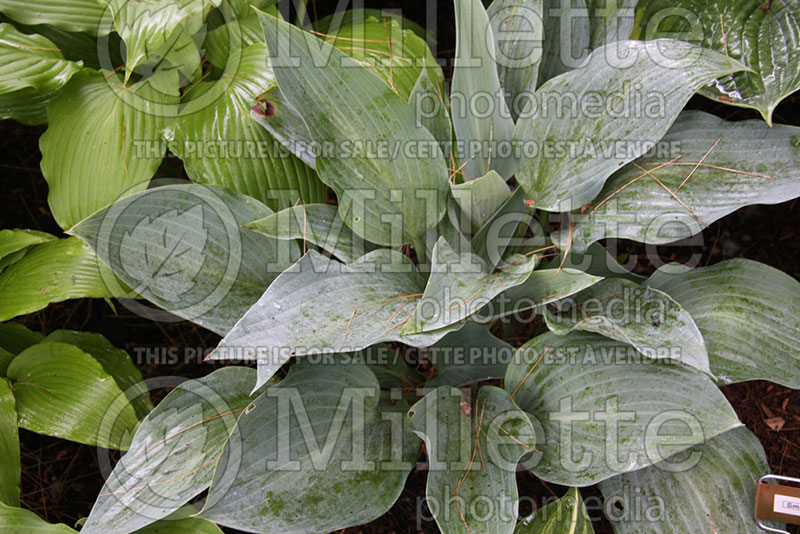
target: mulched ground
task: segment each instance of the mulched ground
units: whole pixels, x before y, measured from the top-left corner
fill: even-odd
[[[196,354],[215,345],[220,338],[189,323],[158,323],[142,319],[119,305],[115,314],[103,300],[83,300],[57,304],[18,320],[33,329],[45,332],[63,328],[101,332],[116,345],[129,351],[145,377],[174,376],[192,377],[203,376],[214,368],[208,364],[202,364]],[[108,457],[99,463],[97,449],[21,430],[23,506],[35,511],[51,522],[62,522],[72,525],[87,514],[103,483],[102,471],[107,468]],[[795,201],[776,206],[755,206],[744,209],[714,224],[704,234],[703,265],[733,257],[745,257],[771,265],[800,280],[800,205]],[[45,128],[24,127],[10,120],[0,123],[0,173],[5,201],[2,213],[2,228],[33,228],[60,235],[60,230],[50,215],[47,203],[47,186],[39,171],[38,137]],[[760,381],[725,387],[723,391],[742,420],[762,441],[773,472],[800,478],[800,392]],[[346,534],[399,534],[417,532],[436,534],[437,530],[425,507],[420,515],[417,505],[424,496],[425,473],[415,471],[396,505],[382,518],[368,525],[346,529]],[[439,54],[449,56],[453,52],[452,7],[451,2],[438,2]],[[545,496],[559,494],[560,488],[550,487],[524,472],[519,476],[520,494],[531,496],[537,503]],[[729,119],[756,118],[753,112],[718,105],[697,96],[688,107],[709,111]],[[405,15],[424,24],[424,2],[366,2],[367,7],[402,8]],[[800,125],[800,98],[792,97],[776,111],[776,123]],[[336,2],[316,2],[317,14],[321,16],[330,11]],[[658,247],[664,260],[675,259],[676,252],[668,247]],[[177,361],[162,357],[166,348],[177,349]],[[596,531],[600,534],[612,532],[606,522],[598,521]],[[638,267],[644,273],[652,272],[652,266],[644,264]],[[584,497],[597,496],[596,489],[583,491]],[[634,251],[637,245],[625,244]],[[521,511],[530,513],[529,505]]]

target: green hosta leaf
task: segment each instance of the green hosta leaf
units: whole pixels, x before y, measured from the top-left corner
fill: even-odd
[[[514,534],[594,534],[594,529],[582,498],[577,488],[570,488],[564,497],[536,511],[534,515],[520,523],[516,529]]]
[[[516,120],[521,114],[527,101],[536,89],[539,67],[543,54],[542,43],[544,39],[543,8],[543,0],[494,0],[488,8],[487,13],[495,42],[496,62],[500,83],[504,92],[507,106]]]
[[[363,256],[368,246],[362,239],[354,235],[338,215],[337,206],[325,204],[308,204],[288,208],[264,218],[245,225],[245,227],[276,239],[300,239],[316,245],[347,263],[351,263]]]
[[[203,26],[204,12],[212,3],[205,0],[157,0],[131,2],[127,0],[113,0],[108,4],[114,17],[113,24],[116,31],[126,44],[125,77],[126,82],[134,69],[145,62],[167,57],[184,54],[180,47],[194,46],[191,36]],[[196,62],[199,66],[200,57],[195,46]],[[187,72],[195,70],[190,67]]]
[[[56,220],[62,228],[68,228],[124,195],[144,190],[161,163],[165,150],[161,142],[161,132],[165,121],[158,113],[155,102],[166,104],[171,102],[166,95],[157,93],[147,81],[136,84],[128,91],[112,87],[116,80],[106,80],[101,72],[83,71],[72,78],[48,106],[48,129],[39,140],[42,153],[41,169],[49,185],[48,201]]]
[[[437,86],[440,94],[444,94],[444,76],[426,42],[410,29],[403,29],[399,22],[390,18],[379,20],[370,17],[364,20],[341,26],[336,32],[327,31],[325,37],[327,42],[365,66],[372,72],[378,76],[402,98],[408,100],[422,72],[426,72],[429,79]]]
[[[50,234],[34,230],[16,229],[5,229],[0,231],[0,259],[8,255],[36,244],[42,243],[56,239],[55,237]]]
[[[15,354],[13,354],[4,348],[0,347],[0,377],[5,377],[8,367],[15,356]]]
[[[275,74],[282,92],[290,103],[304,118],[315,142],[328,148],[314,161],[321,179],[335,190],[339,199],[339,213],[356,234],[381,245],[398,245],[420,237],[437,224],[444,214],[448,179],[447,167],[432,135],[426,129],[420,129],[408,104],[379,79],[353,59],[313,36],[284,22],[264,17],[265,33]],[[412,158],[408,151],[419,147],[421,152]]]
[[[733,532],[745,534],[763,533],[754,520],[755,487],[759,478],[771,472],[764,451],[756,436],[747,428],[742,427],[726,432],[690,449],[676,458],[654,466],[607,480],[599,485],[607,502],[619,503],[624,509],[605,507],[614,512],[609,518],[616,534],[694,534],[698,532]],[[644,513],[633,513],[636,498],[643,499],[643,503],[638,505]]]
[[[414,313],[403,330],[405,334],[413,334],[437,330],[462,321],[480,309],[500,293],[523,283],[533,271],[537,262],[537,257],[512,256],[507,264],[501,266],[494,272],[489,270],[485,262],[478,257],[468,253],[459,255],[447,242],[444,238],[440,238],[433,250],[431,272],[427,285]]]
[[[504,291],[477,313],[477,320],[488,323],[500,318],[531,312],[538,313],[538,309],[545,305],[571,296],[601,281],[602,277],[590,275],[580,270],[566,269],[549,269],[534,271],[524,283]]]
[[[18,354],[27,348],[42,341],[45,336],[38,332],[33,331],[21,324],[13,323],[2,323],[0,326],[0,347],[1,347],[14,355]]]
[[[517,160],[506,152],[514,130],[514,123],[509,112],[497,72],[495,44],[490,34],[491,28],[487,14],[479,0],[454,0],[457,37],[456,52],[451,95],[452,114],[455,133],[458,142],[462,171],[468,179],[479,178],[493,169],[505,179],[513,175],[517,167]]]
[[[451,330],[457,330],[461,325],[424,334],[411,336],[401,335],[401,328],[411,318],[424,289],[424,281],[408,258],[395,251],[379,249],[364,256],[354,263],[345,266],[312,250],[293,266],[280,275],[223,339],[209,358],[222,360],[246,358],[259,360],[259,378],[257,388],[264,384],[290,357],[321,353],[356,352],[379,342],[398,341],[415,346],[430,346]]]
[[[423,39],[429,40],[432,38],[423,27],[413,21],[403,17],[399,14],[389,10],[369,9],[354,8],[343,11],[339,11],[313,22],[315,29],[324,34],[336,33],[336,28],[347,25],[357,24],[362,22],[368,18],[374,18],[380,21],[396,21],[405,29],[411,30]]]
[[[691,368],[645,357],[631,346],[594,334],[574,332],[562,337],[549,333],[535,338],[522,347],[508,368],[505,387],[522,409],[536,417],[543,425],[546,442],[536,446],[542,451],[525,464],[540,478],[564,485],[587,486],[620,474],[644,468],[740,425],[735,413],[721,392],[707,376]]]
[[[547,311],[545,317],[549,329],[560,336],[576,330],[598,333],[604,336],[633,346],[644,355],[654,358],[662,358],[692,366],[701,371],[711,374],[708,355],[702,334],[689,312],[663,292],[624,279],[606,279],[568,299],[556,303],[555,313]]]
[[[153,408],[148,389],[144,383],[141,372],[137,369],[127,352],[116,347],[103,336],[95,333],[66,330],[56,330],[43,339],[43,343],[53,342],[73,345],[90,355],[101,364],[105,372],[114,378],[121,391],[123,391],[140,419],[146,416]]]
[[[387,512],[400,494],[419,450],[417,442],[403,431],[401,404],[391,413],[382,413],[378,401],[378,382],[370,370],[361,365],[314,365],[305,360],[293,366],[286,380],[268,390],[245,409],[223,453],[202,516],[223,525],[248,531],[289,533],[328,532],[368,522]]]
[[[13,119],[25,125],[38,125],[47,123],[47,106],[55,93],[44,94],[44,95],[33,89],[25,89],[11,93],[0,95],[0,120]]]
[[[20,0],[0,0],[0,12],[17,22],[28,25],[48,24],[70,32],[86,32],[93,36],[106,33],[111,29],[101,26],[101,21],[107,8],[102,3],[92,0],[36,0],[32,1]]]
[[[9,507],[0,502],[0,527],[6,532],[25,532],[25,534],[79,534],[77,531],[63,524],[49,524],[32,512],[21,508]],[[222,534],[221,530],[214,524],[201,519],[180,516],[176,514],[175,516],[158,522],[136,531],[136,534]]]
[[[131,442],[131,448],[115,467],[105,484],[82,531],[86,534],[127,534],[171,514],[204,490],[210,485],[220,454],[244,408],[251,402],[249,395],[255,382],[255,370],[241,367],[226,367],[213,372],[204,378],[186,381],[171,391],[142,422]]]
[[[257,43],[242,50],[240,59],[221,76],[230,83],[212,82],[201,82],[194,90],[205,94],[196,105],[189,104],[165,132],[170,150],[183,159],[187,173],[194,182],[222,186],[253,197],[275,209],[283,209],[295,205],[300,198],[304,203],[325,202],[326,188],[319,180],[315,172],[287,151],[250,117],[251,108],[258,105],[257,98],[276,82],[266,63],[266,49],[264,44]],[[216,95],[210,102],[208,90]]]
[[[4,532],[14,533],[23,532],[26,534],[76,534],[76,531],[63,524],[51,524],[38,517],[35,513],[21,508],[8,506],[0,501],[0,528]]]
[[[138,294],[174,314],[224,335],[259,297],[279,273],[292,263],[299,254],[296,243],[287,241],[279,242],[240,226],[271,214],[271,210],[253,199],[225,189],[198,185],[181,185],[156,188],[124,199],[77,225],[72,232],[92,245],[105,263]]]
[[[523,160],[517,179],[539,209],[550,211],[571,211],[587,203],[597,195],[608,177],[622,165],[642,155],[663,136],[693,93],[705,83],[719,75],[744,69],[741,64],[723,55],[676,40],[660,39],[653,41],[621,41],[596,49],[581,67],[546,83],[537,91],[517,125],[514,137],[516,146],[524,146],[533,156]]]
[[[676,38],[693,42],[740,60],[753,71],[720,78],[712,85],[702,90],[702,94],[718,101],[758,110],[770,125],[773,112],[781,100],[800,88],[800,3],[796,0],[777,0],[766,2],[759,0],[739,0],[725,3],[709,0],[682,0],[678,4],[681,11],[670,17],[661,17],[665,9],[677,9],[674,2],[659,0],[641,0],[637,7],[634,34],[648,40],[653,34],[665,32]]]
[[[222,71],[230,70],[234,63],[241,60],[240,51],[256,43],[264,43],[264,33],[259,18],[255,13],[247,16],[236,18],[207,32],[205,40],[203,44],[204,56],[213,66]]]
[[[25,35],[9,23],[0,23],[0,83],[0,92],[9,93],[28,88],[32,88],[42,93],[54,91],[67,83],[71,76],[82,68],[82,63],[67,61],[53,42],[40,35]]]
[[[647,281],[647,285],[664,291],[686,308],[695,320],[706,341],[711,368],[721,384],[763,379],[800,389],[800,283],[788,275],[764,264],[744,259],[733,259],[712,266],[685,272],[677,272],[669,266],[663,267]]]
[[[647,155],[613,175],[586,214],[574,216],[572,248],[581,253],[590,243],[606,237],[618,237],[656,244],[668,243],[700,233],[708,225],[743,206],[754,204],[777,204],[800,196],[800,136],[800,128],[778,125],[771,128],[759,121],[726,122],[712,115],[691,110],[682,114],[658,146],[671,151],[667,157],[662,154]],[[553,236],[554,241],[563,249],[569,240],[568,232],[563,231]],[[650,171],[652,175],[644,173],[643,169]],[[672,164],[665,165],[679,156]]]
[[[516,474],[519,458],[535,449],[536,437],[530,420],[504,390],[488,385],[480,389],[473,405],[470,398],[464,399],[460,390],[443,386],[429,393],[408,411],[409,425],[425,442],[429,465],[426,493],[426,499],[441,531],[448,534],[461,533],[513,533],[518,510]]]
[[[101,264],[90,248],[75,238],[66,238],[34,245],[24,257],[10,266],[0,274],[0,320],[5,320],[42,309],[50,303],[76,298],[102,298],[118,296],[124,293],[119,287],[108,287],[105,282],[114,280],[114,276],[105,265]]]
[[[96,446],[117,449],[127,449],[131,434],[139,422],[133,408],[115,381],[93,357],[74,346],[63,343],[41,343],[28,348],[14,359],[8,369],[7,374],[16,399],[20,427],[36,432]]]
[[[18,506],[20,501],[20,482],[21,478],[20,457],[20,448],[18,434],[17,415],[14,394],[6,380],[0,377],[0,475],[0,504],[11,506]]]
[[[492,335],[487,326],[468,322],[463,328],[449,334],[429,348],[422,350],[428,360],[435,366],[436,376],[426,382],[426,387],[450,386],[457,387],[485,380],[503,378],[508,364],[514,353],[514,349],[507,343]]]
[[[37,34],[51,41],[58,48],[65,59],[75,62],[82,62],[85,67],[100,69],[100,55],[109,52],[108,58],[115,66],[123,62],[116,55],[116,41],[110,41],[107,49],[98,45],[98,38],[84,32],[72,32],[47,24],[39,24],[31,26],[15,23],[16,28],[29,35]],[[110,36],[109,39],[116,39],[116,36]]]
[[[221,529],[213,523],[202,519],[190,517],[171,519],[170,517],[136,531],[135,534],[223,534]]]
[[[477,230],[484,226],[500,209],[511,196],[511,192],[502,177],[493,170],[477,179],[460,184],[451,186],[452,195],[464,214],[468,217],[472,224],[472,228]]]

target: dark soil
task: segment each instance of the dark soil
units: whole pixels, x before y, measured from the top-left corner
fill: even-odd
[[[103,300],[81,300],[51,305],[45,310],[17,319],[31,328],[45,333],[61,328],[101,332],[117,346],[127,349],[146,378],[166,376],[196,377],[205,375],[214,368],[196,355],[219,342],[217,336],[186,322],[164,323],[148,321],[117,305],[116,314]],[[108,458],[100,462],[97,449],[21,430],[23,505],[50,521],[73,525],[78,519],[87,515],[103,483],[102,471],[106,469]],[[795,201],[776,206],[755,206],[744,209],[714,224],[704,232],[703,265],[733,257],[745,257],[771,265],[800,280],[800,205]],[[44,127],[24,127],[10,120],[0,123],[0,166],[5,204],[2,214],[2,228],[33,228],[60,235],[61,231],[52,218],[47,203],[47,186],[39,170],[38,138]],[[761,381],[725,387],[723,391],[744,423],[758,436],[764,446],[772,470],[779,474],[800,477],[800,392]],[[347,534],[370,534],[437,533],[427,508],[417,509],[424,496],[425,472],[415,471],[410,477],[404,493],[388,514],[368,525],[346,529]],[[437,8],[439,57],[451,57],[454,49],[452,2],[440,1]],[[522,472],[519,477],[520,494],[540,503],[544,497],[561,494],[558,487],[549,487],[531,475]],[[719,105],[697,96],[689,107],[712,112],[729,119],[757,118],[754,112]],[[405,16],[424,24],[426,2],[366,2],[366,7],[402,9]],[[800,125],[800,107],[797,95],[783,103],[774,115],[777,123]],[[321,17],[330,12],[337,2],[311,2],[309,12]],[[677,259],[677,252],[669,247],[658,247],[664,260]],[[177,361],[164,362],[162,350],[177,350]],[[611,533],[609,525],[598,517],[597,534]],[[652,272],[652,266],[644,264],[637,267],[645,274]],[[597,496],[598,492],[591,488],[583,492],[584,497]],[[531,505],[524,505],[522,513],[530,513]],[[166,391],[159,391],[153,400],[157,401]],[[782,419],[783,427],[774,426]]]

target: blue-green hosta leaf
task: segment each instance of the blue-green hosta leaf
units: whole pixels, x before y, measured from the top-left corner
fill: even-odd
[[[259,369],[258,388],[292,357],[323,353],[355,352],[380,342],[397,341],[414,346],[430,346],[452,330],[458,329],[461,325],[417,335],[402,335],[401,328],[411,319],[424,289],[424,281],[408,258],[395,251],[380,249],[367,254],[354,263],[345,266],[312,250],[278,277],[224,338],[209,358],[222,360],[247,358],[257,360]]]
[[[417,119],[433,136],[438,142],[445,159],[449,164],[454,162],[452,154],[452,143],[453,127],[449,110],[449,101],[445,92],[442,88],[443,82],[430,76],[430,69],[422,69],[411,93],[408,101]]]
[[[471,247],[474,253],[485,259],[492,265],[497,265],[501,263],[507,251],[511,246],[522,243],[520,232],[531,226],[534,222],[533,216],[535,209],[527,205],[525,191],[518,186],[511,196],[475,234],[471,242]]]
[[[0,326],[0,347],[1,347],[15,356],[27,348],[43,340],[45,336],[38,332],[33,331],[21,324],[15,323],[2,323]]]
[[[631,36],[634,27],[635,9],[640,0],[590,0],[588,4],[591,19],[590,24],[591,28],[590,43],[591,48],[597,48],[615,42],[635,38]]]
[[[591,275],[581,270],[564,268],[565,269],[547,269],[534,271],[525,282],[515,287],[507,289],[498,295],[477,313],[476,320],[489,323],[497,319],[515,315],[538,313],[538,309],[545,305],[571,296],[602,281],[603,277]]]
[[[23,24],[29,25],[48,24],[70,32],[85,32],[94,36],[108,32],[111,28],[106,28],[100,25],[107,8],[102,3],[92,0],[36,0],[32,1],[20,0],[0,0],[0,11],[14,21]]]
[[[70,77],[82,68],[82,63],[65,60],[61,52],[53,42],[40,35],[26,35],[8,23],[0,23],[0,73],[0,93],[9,93],[32,87],[41,93],[47,93],[55,90],[66,84]]]
[[[487,13],[495,42],[496,62],[500,83],[504,92],[507,106],[515,119],[521,114],[527,101],[536,89],[540,63],[543,55],[544,26],[543,19],[543,0],[494,0],[488,8]]]
[[[552,78],[571,70],[579,67],[591,50],[591,11],[587,4],[588,0],[543,0],[544,41],[542,45],[542,58],[539,64],[537,82],[540,86]]]
[[[431,272],[424,293],[418,303],[414,314],[403,329],[404,334],[414,334],[434,331],[462,321],[480,309],[500,293],[523,283],[531,275],[538,261],[537,257],[512,256],[507,264],[499,266],[496,271],[489,269],[484,261],[478,257],[469,253],[458,254],[447,242],[444,238],[440,238],[433,250]]]
[[[278,86],[274,86],[262,95],[261,99],[273,114],[268,117],[264,110],[253,109],[250,114],[252,119],[265,129],[289,151],[311,168],[316,168],[316,158],[314,142],[305,121],[283,94]]]
[[[36,244],[42,243],[56,239],[53,235],[47,233],[34,230],[20,229],[5,229],[0,231],[0,259],[10,254],[29,247]]]
[[[677,271],[668,266],[663,267],[646,282],[648,286],[662,290],[681,304],[692,315],[705,339],[712,371],[722,385],[749,380],[764,379],[800,390],[800,283],[789,275],[761,263],[743,259],[735,259],[686,272]]]
[[[86,534],[127,534],[170,515],[209,486],[220,455],[243,410],[252,400],[249,396],[255,382],[255,370],[241,367],[225,367],[199,379],[187,380],[171,391],[143,421],[133,438],[128,452],[117,464],[105,484],[82,530]]]
[[[487,326],[469,322],[463,328],[449,334],[430,347],[421,351],[435,368],[436,376],[426,382],[426,387],[450,386],[458,387],[486,380],[503,378],[507,367],[515,351],[512,346],[491,334]]]
[[[558,500],[549,504],[538,510],[531,516],[520,523],[515,530],[515,534],[594,534],[594,529],[582,498],[577,488],[568,489],[568,493]]]
[[[726,432],[692,448],[675,458],[653,466],[604,481],[599,486],[607,502],[618,504],[624,509],[606,506],[606,510],[614,511],[609,518],[616,534],[694,534],[700,532],[734,532],[744,534],[759,534],[764,532],[754,521],[755,486],[758,480],[770,471],[762,445],[749,429],[742,427]],[[643,513],[632,512],[636,498],[644,500],[639,506]]]
[[[483,176],[493,169],[506,180],[517,170],[517,159],[507,152],[514,130],[514,123],[507,106],[497,71],[495,44],[488,16],[480,0],[454,0],[457,37],[456,52],[451,94],[451,110],[463,173],[468,180]]]
[[[524,159],[516,178],[538,208],[548,211],[569,211],[581,207],[596,196],[609,176],[622,165],[646,153],[667,131],[694,92],[714,77],[744,69],[740,63],[723,55],[678,40],[661,39],[653,41],[620,41],[595,50],[580,68],[548,81],[537,91],[517,124],[514,135],[515,145],[532,155]]]
[[[48,202],[56,220],[62,228],[69,228],[124,195],[144,190],[161,163],[165,152],[161,137],[164,119],[157,110],[156,102],[167,104],[171,101],[167,95],[157,92],[147,81],[134,84],[128,91],[113,87],[114,81],[105,80],[103,73],[84,71],[73,77],[48,106],[48,129],[39,140],[42,153],[41,170],[49,185]]]
[[[419,451],[419,443],[403,429],[404,402],[393,408],[379,405],[379,385],[374,375],[363,365],[313,364],[304,359],[292,367],[287,378],[279,384],[270,388],[244,410],[224,450],[201,516],[225,526],[253,532],[292,534],[333,531],[375,520],[388,510],[399,496]]]
[[[326,40],[340,51],[356,59],[402,97],[407,99],[419,122],[427,128],[439,143],[446,160],[450,162],[452,126],[449,116],[444,86],[444,77],[425,42],[406,30],[401,32],[397,22],[387,18],[386,25],[373,19],[360,22],[355,26],[344,25],[335,38],[325,33]],[[275,86],[262,98],[272,103],[274,115],[255,114],[251,116],[294,154],[313,168],[315,164],[315,156],[312,145],[313,140],[303,119]],[[264,41],[264,33],[259,24],[257,37],[252,35],[252,16],[239,21],[243,43]],[[219,28],[209,33],[214,35],[211,51],[212,59],[217,65],[227,58],[221,50],[226,42]]]
[[[295,205],[300,198],[304,203],[325,202],[326,190],[314,171],[286,150],[250,117],[251,109],[259,104],[257,98],[275,83],[273,75],[266,63],[267,52],[264,44],[256,43],[242,50],[240,59],[228,67],[222,76],[230,83],[202,82],[193,90],[205,94],[197,106],[190,104],[167,128],[164,134],[170,150],[184,161],[187,174],[194,182],[222,186],[253,197],[274,209],[284,209]]]
[[[654,153],[641,158],[613,175],[585,214],[573,216],[572,249],[581,253],[590,244],[603,238],[612,237],[626,238],[653,244],[668,243],[697,234],[712,223],[744,206],[752,204],[777,204],[800,196],[800,127],[777,125],[771,128],[760,121],[728,122],[703,112],[691,111],[683,113],[659,144],[662,153]],[[568,231],[563,231],[553,235],[553,240],[563,249],[569,241]]]
[[[578,68],[592,50],[611,43],[629,39],[634,25],[635,8],[637,0],[544,0],[544,42],[542,46],[542,59],[539,65],[538,81],[539,85],[565,72]]]
[[[720,78],[712,85],[700,91],[703,95],[731,105],[757,109],[771,125],[773,111],[781,101],[800,87],[800,3],[796,0],[777,0],[766,2],[759,0],[738,0],[722,3],[715,0],[682,0],[677,3],[661,0],[641,0],[636,9],[636,24],[634,31],[635,38],[649,39],[655,33],[667,33],[675,38],[694,42],[740,60],[754,72],[744,72]],[[660,15],[667,9],[681,10],[666,18]]]
[[[36,432],[91,445],[117,449],[127,449],[133,432],[138,423],[136,413],[115,381],[93,357],[74,346],[63,343],[40,343],[25,350],[15,358],[9,366],[7,374],[16,399],[20,427]]]
[[[20,455],[20,447],[18,435],[17,414],[14,393],[5,379],[0,378],[0,475],[0,504],[11,506],[18,506],[20,502],[20,484],[21,478]]]
[[[100,334],[67,330],[56,330],[40,341],[44,343],[53,342],[73,345],[90,355],[101,364],[105,372],[115,380],[121,391],[123,391],[136,412],[137,417],[141,419],[147,415],[153,408],[148,389],[144,382],[141,374],[126,351],[118,348]]]
[[[259,297],[280,272],[290,265],[300,255],[296,243],[289,241],[278,241],[240,227],[247,223],[271,214],[271,210],[253,199],[226,189],[199,185],[179,185],[152,189],[124,199],[79,224],[70,231],[93,246],[99,257],[138,294],[171,313],[224,335]]]
[[[315,142],[326,149],[314,160],[321,179],[335,190],[339,199],[340,215],[356,234],[381,245],[399,245],[422,236],[439,222],[445,212],[448,183],[447,166],[433,137],[426,129],[420,128],[409,105],[388,86],[356,61],[312,35],[277,19],[264,17],[265,33],[274,71],[283,95],[305,120]]]
[[[513,195],[504,179],[494,171],[489,171],[485,176],[464,183],[450,186],[453,197],[463,213],[467,216],[472,224],[472,229],[478,230],[486,224],[500,209],[503,205]]]
[[[315,245],[332,254],[346,263],[352,263],[365,254],[367,245],[363,239],[353,234],[338,215],[337,207],[329,204],[306,204],[288,208],[264,218],[245,225],[248,228],[273,238],[282,240],[299,239]]]
[[[708,376],[690,367],[644,356],[632,346],[591,333],[574,332],[562,337],[549,333],[533,339],[521,348],[508,368],[504,385],[522,409],[538,419],[544,427],[544,438],[536,443],[539,451],[525,464],[540,478],[563,485],[587,486],[620,474],[647,467],[741,424],[725,398]]]
[[[609,278],[569,298],[557,301],[554,313],[546,309],[545,318],[549,329],[558,335],[564,335],[576,330],[597,333],[609,338],[632,345],[641,353],[653,358],[664,358],[676,363],[680,362],[710,374],[709,358],[703,336],[690,313],[665,293],[624,279]]]
[[[491,386],[481,387],[473,404],[472,399],[463,397],[461,390],[443,386],[430,392],[408,411],[409,424],[415,433],[425,442],[429,466],[426,490],[426,500],[442,533],[450,534],[513,534],[518,511],[516,473],[519,459],[533,450],[536,443],[534,428],[528,417],[504,390]]]
[[[598,243],[593,243],[584,251],[579,253],[572,249],[568,251],[561,251],[552,261],[551,265],[562,265],[568,268],[575,268],[586,273],[607,278],[622,278],[639,283],[643,282],[647,277],[632,272],[636,258],[628,257],[624,265],[613,256],[606,247]],[[564,252],[567,252],[567,258],[564,260]]]
[[[99,262],[92,250],[75,238],[55,240],[35,245],[22,258],[10,266],[0,274],[0,320],[5,320],[45,308],[48,304],[76,298],[104,298],[125,295],[125,289],[116,284],[112,286],[107,283],[114,280],[114,276],[106,266]]]

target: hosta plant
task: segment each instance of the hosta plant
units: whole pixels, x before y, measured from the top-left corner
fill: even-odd
[[[109,297],[152,317],[187,319],[223,337],[208,360],[233,363],[175,388],[154,409],[131,362],[103,338],[59,330],[42,339],[13,325],[0,332],[2,426],[3,481],[0,526],[43,528],[41,520],[19,507],[16,426],[126,452],[111,472],[80,532],[121,534],[171,528],[321,534],[370,522],[392,508],[413,469],[427,469],[426,506],[442,533],[594,532],[579,489],[597,485],[604,498],[604,511],[616,533],[760,532],[753,519],[754,482],[770,471],[761,444],[740,422],[719,387],[756,378],[800,388],[800,282],[762,263],[737,258],[712,265],[665,263],[647,277],[630,271],[604,246],[620,238],[647,245],[669,244],[699,235],[707,226],[745,205],[781,203],[800,196],[800,128],[772,123],[775,106],[798,87],[800,5],[791,0],[722,2],[686,0],[564,3],[549,1],[454,0],[457,39],[452,79],[447,82],[422,29],[401,18],[358,9],[309,25],[288,23],[271,2],[33,0],[0,0],[0,113],[28,124],[48,123],[40,143],[52,214],[69,238],[16,228],[0,234],[0,315],[3,321],[73,297]],[[516,475],[521,471],[568,489],[562,498],[521,519]],[[730,121],[684,107],[695,93],[761,112],[765,120]],[[61,412],[42,412],[46,403],[60,403]]]

